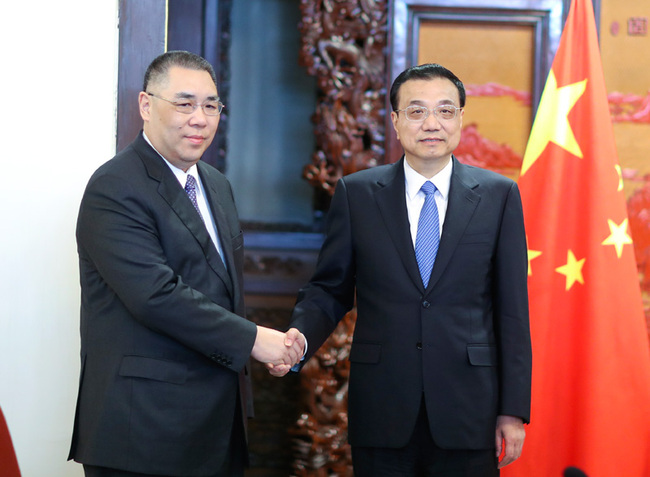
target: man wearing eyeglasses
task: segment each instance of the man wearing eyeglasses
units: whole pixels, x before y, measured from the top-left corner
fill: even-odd
[[[189,52],[168,52],[155,59],[147,70],[138,106],[145,126],[134,142],[97,170],[88,183],[79,212],[77,231],[81,289],[81,376],[70,458],[82,463],[87,477],[206,476],[241,476],[247,461],[245,419],[253,413],[247,362],[251,356],[279,372],[295,364],[303,354],[304,339],[295,329],[285,333],[258,326],[245,319],[242,287],[243,241],[230,184],[220,172],[199,160],[215,136],[222,109],[213,68],[202,58]]]
[[[339,181],[329,210],[327,232],[314,276],[300,292],[291,323],[307,337],[309,360],[356,301],[357,317],[351,348],[348,403],[349,433],[355,475],[363,477],[411,476],[486,477],[499,475],[499,469],[517,459],[521,453],[530,410],[531,356],[527,296],[527,250],[520,196],[515,182],[496,173],[462,164],[452,155],[460,140],[465,96],[464,85],[452,72],[435,63],[408,68],[395,79],[390,92],[392,123],[405,155],[395,164],[380,166],[346,176]]]

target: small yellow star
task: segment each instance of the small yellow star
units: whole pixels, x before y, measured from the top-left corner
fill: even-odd
[[[610,230],[610,235],[602,243],[602,245],[614,245],[616,250],[617,258],[621,257],[624,244],[633,244],[631,237],[627,234],[628,222],[627,217],[619,226],[613,221],[608,219],[608,223]]]
[[[585,91],[587,79],[580,82],[558,88],[554,72],[551,70],[541,98],[523,160],[521,175],[525,174],[543,152],[549,142],[555,143],[577,157],[582,158],[582,153],[573,133],[571,126],[568,120],[568,115],[575,104]]]
[[[541,251],[532,250],[528,249],[528,276],[532,276],[532,272],[531,261],[536,258],[543,254],[542,253]]]
[[[567,254],[567,263],[564,265],[555,269],[557,272],[566,276],[566,286],[565,290],[569,290],[577,280],[580,284],[584,284],[584,280],[582,274],[582,268],[586,259],[576,260],[575,256],[570,249]]]

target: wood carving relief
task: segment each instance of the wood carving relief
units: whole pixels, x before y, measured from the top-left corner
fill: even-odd
[[[319,98],[313,120],[315,125],[316,150],[310,164],[305,167],[303,175],[316,189],[332,194],[337,180],[344,175],[376,165],[384,161],[385,76],[386,66],[385,50],[387,42],[387,0],[302,0],[300,5],[302,17],[299,27],[302,37],[302,43],[299,61],[317,81]]]
[[[296,425],[290,432],[294,438],[294,454],[293,475],[301,477],[318,476],[337,476],[344,477],[353,475],[350,450],[347,440],[347,409],[348,381],[350,365],[348,359],[357,312],[353,311],[346,315],[337,328],[312,359],[308,361],[301,372],[301,382],[302,394],[305,398],[302,403],[305,408]]]
[[[345,175],[384,163],[386,78],[386,57],[388,0],[301,0],[302,21],[299,26],[302,38],[299,62],[317,79],[318,91],[317,107],[312,119],[315,125],[316,150],[310,163],[304,168],[303,175],[316,190],[327,197],[332,196],[337,180]],[[348,357],[356,315],[354,311],[347,314],[335,331],[301,372],[305,411],[291,431],[294,437],[294,476],[352,476],[352,470],[349,446],[347,442],[347,387],[349,368]]]

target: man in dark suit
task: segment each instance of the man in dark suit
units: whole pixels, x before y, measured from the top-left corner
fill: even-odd
[[[215,136],[221,112],[214,71],[205,59],[187,52],[168,52],[153,60],[145,75],[143,91],[139,95],[139,109],[144,122],[143,132],[128,147],[98,169],[88,183],[79,212],[77,232],[81,288],[81,376],[70,458],[83,463],[86,476],[241,476],[247,461],[245,421],[252,408],[247,362],[250,355],[279,371],[294,364],[302,354],[303,338],[294,330],[284,333],[258,326],[245,319],[242,284],[243,239],[229,182],[220,172],[199,160]]]
[[[530,406],[531,356],[527,296],[527,250],[520,196],[515,182],[493,172],[461,164],[451,155],[460,141],[465,92],[462,82],[445,67],[430,64],[413,67],[398,75],[391,89],[392,122],[405,155],[398,163],[368,169],[340,179],[329,210],[326,239],[321,250],[316,271],[309,284],[300,291],[291,323],[307,337],[309,360],[356,301],[358,314],[350,353],[349,404],[349,436],[355,473],[359,476],[499,476],[498,469],[514,461],[521,453]]]

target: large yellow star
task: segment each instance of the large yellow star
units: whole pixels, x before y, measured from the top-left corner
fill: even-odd
[[[582,152],[576,140],[567,116],[577,101],[585,91],[587,79],[582,81],[558,88],[554,73],[551,69],[547,83],[544,89],[523,160],[521,175],[525,174],[543,152],[549,142],[555,143],[577,157],[582,158]]]
[[[610,235],[602,243],[602,245],[614,245],[616,250],[617,256],[619,258],[621,257],[624,244],[633,244],[631,237],[627,234],[628,224],[628,219],[626,218],[619,226],[613,221],[608,219],[608,223],[610,230]]]
[[[584,280],[582,274],[582,268],[586,259],[576,260],[575,256],[570,249],[567,254],[567,263],[564,265],[555,269],[555,271],[566,276],[566,286],[565,290],[569,290],[577,280],[580,284],[584,284]]]

